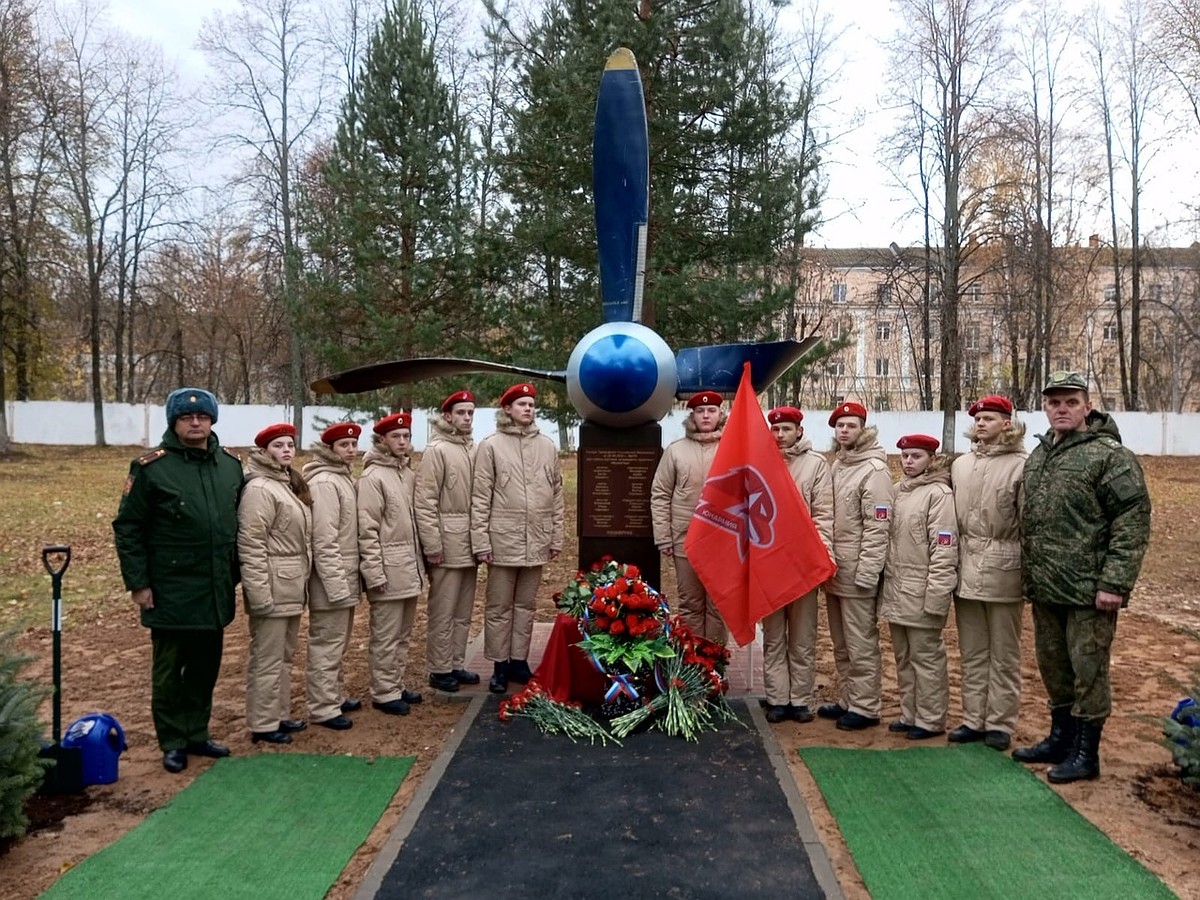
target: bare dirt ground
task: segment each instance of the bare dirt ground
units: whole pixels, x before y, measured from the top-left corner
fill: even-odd
[[[64,634],[64,723],[94,710],[113,713],[126,729],[129,750],[121,757],[119,781],[70,798],[35,798],[27,807],[34,824],[26,838],[0,847],[0,896],[17,900],[36,897],[64,871],[115,840],[191,782],[211,762],[194,758],[183,775],[164,772],[149,713],[149,640],[119,582],[109,526],[131,451],[27,448],[29,452],[0,463],[0,478],[15,491],[45,499],[34,509],[0,512],[0,621],[49,622],[49,578],[39,574],[41,545],[64,540],[76,546],[76,559],[65,580],[69,624]],[[1113,662],[1114,710],[1102,744],[1102,779],[1055,789],[1074,807],[1186,899],[1200,900],[1200,793],[1181,785],[1156,720],[1169,712],[1200,665],[1200,604],[1193,587],[1200,578],[1200,459],[1144,459],[1154,498],[1153,540],[1131,609],[1121,617]],[[342,733],[312,727],[298,735],[289,752],[252,746],[243,719],[244,679],[248,634],[240,616],[227,631],[224,664],[215,700],[212,733],[240,755],[261,752],[349,753],[356,755],[415,755],[417,763],[378,824],[327,896],[336,900],[350,897],[462,715],[462,697],[441,699],[425,686],[424,619],[418,619],[409,661],[410,687],[422,690],[427,700],[399,720],[367,709],[355,714],[355,728]],[[796,753],[789,763],[848,898],[869,896],[815,786]],[[905,743],[882,729],[847,734],[820,720],[806,725],[786,723],[775,732],[786,749],[815,744],[851,747],[901,747]],[[1017,743],[1039,740],[1049,724],[1026,618],[1024,692]],[[547,568],[538,617],[552,619],[551,597],[574,572],[574,511],[568,508],[566,558]],[[348,685],[353,696],[367,697],[365,607],[360,610],[348,659]],[[32,624],[22,636],[22,647],[37,657],[26,674],[44,683],[50,682],[51,634],[45,624]],[[293,711],[304,718],[302,642],[293,673]],[[889,645],[885,657],[885,717],[898,709]],[[821,685],[832,682],[832,655],[823,621],[819,654]],[[952,712],[957,709],[957,646],[952,622],[945,632],[951,652]],[[84,481],[79,498],[63,502],[67,490],[53,483],[65,472]],[[567,459],[568,485],[573,487],[574,459]],[[481,619],[482,590],[477,594],[476,632]]]

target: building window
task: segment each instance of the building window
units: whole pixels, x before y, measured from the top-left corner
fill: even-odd
[[[1116,407],[1115,398],[1111,395],[1103,395],[1101,399],[1103,410],[1114,410]]]
[[[1111,283],[1105,286],[1103,295],[1105,302],[1114,303],[1117,298],[1117,286]]]
[[[889,340],[891,337],[891,323],[888,321],[876,321],[876,340]]]
[[[841,318],[837,318],[832,321],[830,325],[829,334],[831,340],[840,340],[848,336],[851,330],[851,325],[849,321]]]
[[[1155,283],[1150,286],[1149,291],[1149,299],[1156,302],[1162,302],[1164,290],[1162,283]]]
[[[963,360],[963,375],[964,381],[970,384],[978,383],[980,376],[980,364],[978,358],[972,358]]]
[[[1072,370],[1071,358],[1062,357],[1057,360],[1057,370],[1070,371]]]
[[[890,397],[887,395],[879,395],[875,397],[874,406],[875,410],[882,412],[890,411]]]
[[[979,302],[982,297],[982,287],[977,281],[967,288],[966,296],[969,302]]]
[[[881,305],[886,305],[892,300],[892,282],[885,281],[876,284],[876,294],[877,302]]]
[[[835,302],[844,303],[847,298],[847,285],[843,282],[834,282],[831,289],[832,299]]]
[[[1117,340],[1117,324],[1115,321],[1105,322],[1103,328],[1103,341],[1113,341]]]
[[[977,325],[967,325],[962,329],[963,349],[968,351],[977,352],[980,348],[980,327]]]
[[[841,405],[845,402],[845,395],[838,393],[833,393],[830,397],[830,409],[835,408]]]
[[[833,359],[828,362],[828,373],[834,377],[843,377],[845,374],[845,364],[843,360],[839,359]]]
[[[877,358],[875,362],[875,374],[879,377],[886,377],[889,373],[889,360],[886,358]]]

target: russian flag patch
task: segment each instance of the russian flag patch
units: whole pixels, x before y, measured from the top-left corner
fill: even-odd
[[[888,520],[889,518],[890,508],[887,506],[875,506],[875,520]]]
[[[938,546],[952,546],[954,542],[953,535],[951,532],[943,532],[938,532],[937,539]]]

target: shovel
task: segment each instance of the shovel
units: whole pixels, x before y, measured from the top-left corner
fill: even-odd
[[[62,747],[61,692],[61,635],[62,613],[62,579],[71,559],[71,548],[67,546],[45,546],[42,551],[42,562],[52,578],[53,598],[53,643],[52,658],[54,691],[52,700],[53,718],[53,742],[43,745],[39,753],[39,757],[53,761],[53,765],[47,769],[41,789],[43,794],[57,794],[80,793],[85,787],[83,768],[83,749],[79,747]],[[62,561],[58,566],[52,557],[57,557]]]

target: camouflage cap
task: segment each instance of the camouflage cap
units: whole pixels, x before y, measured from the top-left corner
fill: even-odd
[[[1080,372],[1061,370],[1050,373],[1048,380],[1042,390],[1042,395],[1059,390],[1078,390],[1088,393],[1088,386],[1086,378]]]

